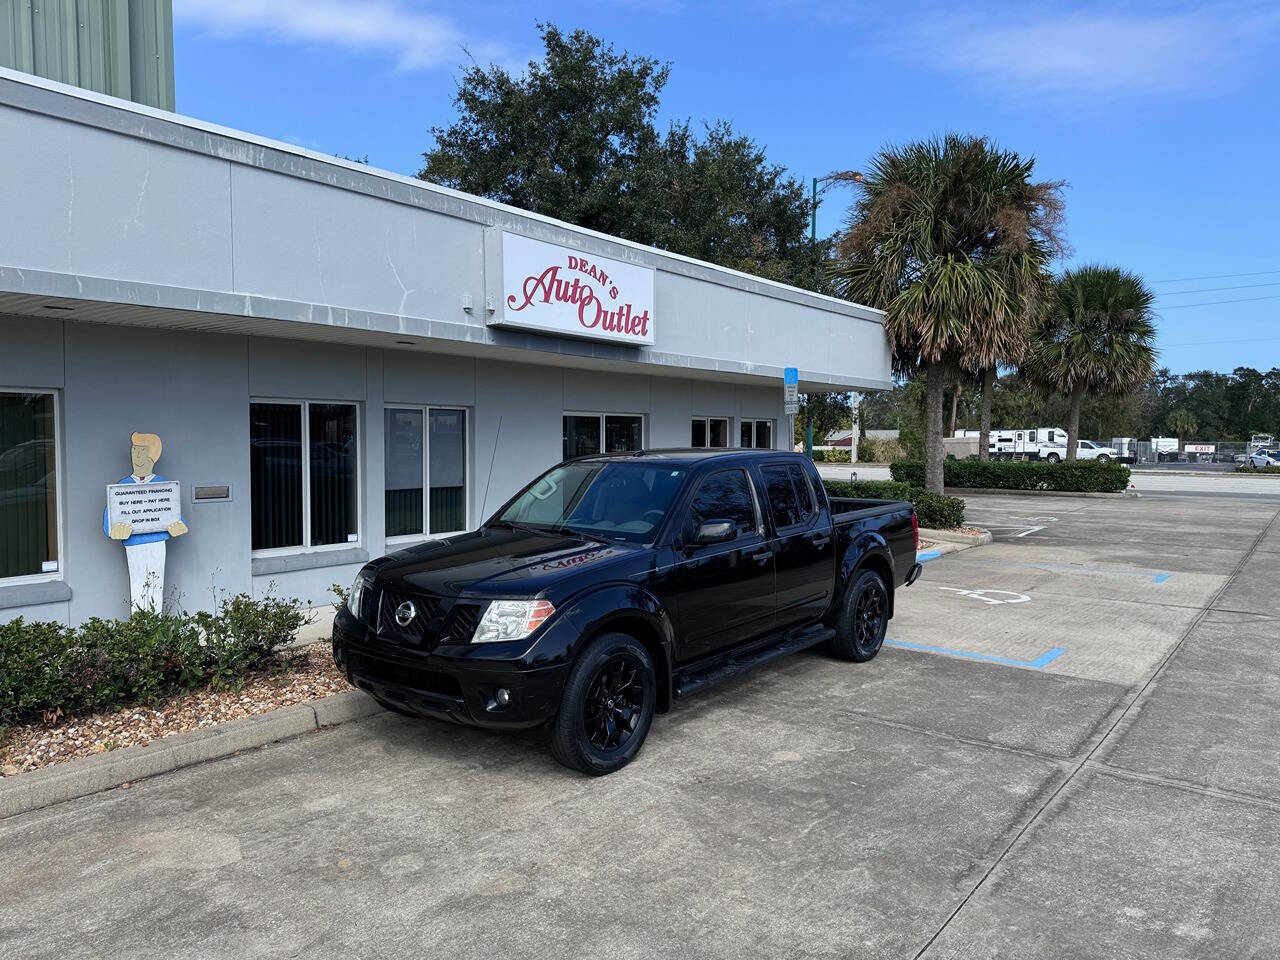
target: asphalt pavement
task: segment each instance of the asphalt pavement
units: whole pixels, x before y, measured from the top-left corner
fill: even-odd
[[[658,719],[638,761],[607,779],[585,779],[556,766],[534,738],[487,734],[384,714],[0,822],[0,956],[31,958],[402,957],[696,957],[1035,958],[1273,958],[1280,954],[1280,751],[1280,624],[1274,594],[1280,575],[1280,500],[1183,497],[1152,491],[1138,499],[971,497],[970,516],[994,530],[994,544],[930,560],[919,583],[901,593],[886,649],[868,665],[847,664],[810,651],[705,691]]]

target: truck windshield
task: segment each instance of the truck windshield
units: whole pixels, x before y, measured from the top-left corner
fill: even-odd
[[[576,531],[611,540],[641,543],[651,542],[683,481],[683,467],[618,461],[585,461],[566,463],[554,468],[532,483],[495,518],[495,522],[521,525],[538,529]]]

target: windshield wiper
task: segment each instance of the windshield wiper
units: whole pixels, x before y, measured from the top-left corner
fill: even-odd
[[[536,535],[541,535],[546,532],[545,528],[537,527],[530,524],[503,519],[494,519],[490,525],[499,525],[524,532]]]
[[[580,537],[586,539],[605,545],[611,545],[614,541],[598,534],[592,533],[567,526],[563,524],[552,524],[548,529],[552,532]]]

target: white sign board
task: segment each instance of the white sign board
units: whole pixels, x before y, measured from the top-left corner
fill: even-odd
[[[654,341],[654,270],[503,231],[502,236],[503,283],[501,305],[489,323],[557,335],[592,339],[627,345],[652,345]]]
[[[181,518],[180,481],[166,481],[161,482],[107,485],[107,508],[109,524],[130,524],[134,533],[144,533],[166,530],[169,525]]]
[[[1185,453],[1208,454],[1215,453],[1216,445],[1212,444],[1185,444],[1183,450]]]

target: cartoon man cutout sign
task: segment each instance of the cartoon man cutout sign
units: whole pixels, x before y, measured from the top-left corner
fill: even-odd
[[[131,524],[125,523],[109,524],[108,510],[104,508],[103,523],[104,531],[111,539],[123,541],[128,565],[131,591],[131,609],[149,609],[157,611],[162,610],[166,541],[171,537],[178,537],[189,531],[181,518],[169,524],[167,529],[134,534]],[[165,478],[154,473],[155,464],[162,452],[161,438],[156,434],[135,432],[131,437],[131,456],[133,472],[120,480],[119,484],[165,483]]]

